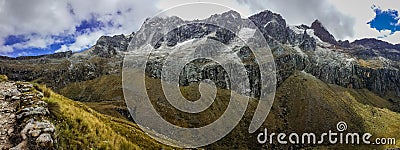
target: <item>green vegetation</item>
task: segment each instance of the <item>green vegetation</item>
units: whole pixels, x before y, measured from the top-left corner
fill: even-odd
[[[215,143],[207,146],[205,148],[219,149],[223,148],[240,149],[256,149],[263,145],[257,144],[257,134],[266,127],[271,132],[283,132],[288,133],[295,132],[299,133],[312,132],[319,133],[326,132],[330,130],[336,131],[336,124],[340,121],[345,121],[349,128],[345,131],[363,133],[368,132],[374,135],[371,139],[378,137],[393,137],[400,140],[400,127],[398,123],[400,119],[399,106],[385,98],[385,99],[365,89],[351,89],[325,83],[314,77],[306,73],[300,72],[296,72],[277,87],[276,98],[267,119],[259,132],[252,134],[246,132],[253,115],[255,109],[258,101],[251,99],[244,117],[237,127],[228,135]],[[121,78],[119,75],[107,75],[88,81],[72,83],[61,91],[70,97],[82,98],[86,101],[85,104],[97,111],[114,117],[127,119],[127,114],[123,115],[118,110],[122,110],[126,109],[125,102],[117,97],[122,97]],[[150,98],[157,111],[167,120],[172,123],[184,127],[200,127],[210,123],[220,117],[224,112],[229,101],[231,91],[218,89],[217,98],[212,106],[205,111],[196,115],[183,113],[173,108],[163,96],[163,92],[160,86],[159,80],[151,78],[146,78],[148,92],[151,93]],[[300,147],[320,148],[324,149],[329,148],[346,149],[350,148],[367,149],[382,149],[387,148],[400,147],[399,141],[397,145],[363,145],[360,147],[354,147],[351,145],[329,145],[328,143],[324,145],[301,145]],[[191,100],[197,100],[200,96],[197,85],[194,84],[186,87],[181,87],[182,95]],[[288,145],[271,145],[277,148]]]
[[[0,82],[8,81],[8,77],[5,75],[0,75]]]
[[[50,92],[49,97],[45,97],[44,99],[49,105],[51,115],[51,119],[56,126],[57,130],[57,148],[60,149],[133,149],[170,149],[172,148],[159,143],[154,140],[141,131],[137,125],[131,122],[98,113],[82,103],[73,101],[60,95],[55,93],[43,86],[34,86],[39,88],[37,90]]]
[[[340,121],[345,121],[348,126],[347,132],[369,133],[373,134],[372,140],[378,137],[392,137],[400,140],[400,114],[391,110],[395,107],[392,103],[365,89],[353,89],[345,88],[335,85],[325,83],[306,73],[300,72],[296,72],[286,80],[277,90],[276,98],[273,105],[271,112],[268,117],[265,125],[270,129],[277,131],[289,133],[294,132],[301,133],[310,132],[319,133],[326,132],[330,130],[336,131],[336,124]],[[355,147],[351,145],[332,145],[320,146],[317,148],[352,149],[383,149],[396,147],[400,147],[400,143],[397,142],[397,145],[363,145]]]
[[[383,61],[376,58],[373,59],[367,59],[369,60],[359,59],[358,61],[361,66],[364,67],[375,69],[384,68],[386,66],[384,62],[381,62]]]
[[[120,100],[124,100],[123,96],[122,85],[122,79],[121,75],[117,74],[119,75],[105,75],[95,79],[81,82],[75,82],[68,85],[59,91],[61,92],[59,93],[71,99],[76,100],[83,102],[97,102],[101,101]]]
[[[98,78],[91,80],[80,82],[75,82],[67,85],[67,86],[60,90],[60,94],[73,100],[82,102],[91,108],[97,111],[107,115],[115,117],[124,119],[128,119],[130,116],[123,97],[122,84],[122,79],[121,75],[105,75]]]
[[[84,102],[84,104],[100,113],[114,117],[122,119],[126,119],[128,120],[130,119],[130,115],[124,100],[117,100],[115,101],[111,101],[93,102]]]

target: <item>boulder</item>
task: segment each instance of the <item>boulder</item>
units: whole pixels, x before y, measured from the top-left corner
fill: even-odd
[[[28,134],[32,137],[38,137],[40,135],[41,131],[42,130],[32,130],[31,132],[30,130]]]
[[[51,147],[53,145],[53,141],[52,136],[48,133],[44,133],[40,135],[36,140],[36,144],[41,147]]]
[[[22,109],[18,115],[17,114],[17,119],[21,119],[21,118],[33,115],[48,115],[49,113],[48,109],[44,107],[38,106],[34,107],[30,107]]]
[[[20,97],[18,96],[13,96],[12,95],[11,100],[20,100]]]

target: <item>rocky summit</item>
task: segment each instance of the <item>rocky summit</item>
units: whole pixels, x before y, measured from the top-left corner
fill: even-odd
[[[281,15],[268,11],[264,11],[249,17],[264,35],[273,53],[277,67],[277,79],[279,84],[296,70],[307,72],[327,83],[358,89],[366,88],[382,96],[390,94],[398,98],[400,96],[399,71],[400,52],[398,46],[375,39],[363,39],[350,43],[346,41],[337,41],[323,25],[323,23],[317,20],[313,22],[311,26],[303,25],[296,26],[288,25]],[[0,58],[0,73],[7,75],[11,80],[34,81],[46,84],[50,87],[59,90],[72,83],[90,80],[106,75],[117,74],[121,73],[123,56],[128,52],[127,48],[130,41],[132,47],[141,48],[146,40],[151,40],[152,45],[156,48],[162,45],[173,47],[180,43],[193,39],[212,38],[227,44],[233,41],[235,34],[248,32],[248,26],[235,27],[233,33],[224,31],[217,27],[183,20],[177,17],[167,17],[150,20],[156,22],[145,22],[140,30],[129,35],[117,35],[112,37],[102,36],[94,46],[83,52],[73,53],[68,52],[42,56],[9,58],[5,57]],[[226,19],[233,23],[243,21],[238,13],[231,11],[221,14],[212,16],[203,21],[213,21],[223,23]],[[158,28],[171,28],[182,23],[188,24],[173,30],[166,36],[155,34]],[[157,70],[157,62],[150,62],[149,67]],[[194,73],[187,72],[182,74],[190,75]]]
[[[1,131],[0,140],[4,148],[19,147],[51,147],[57,140],[54,136],[54,127],[46,118],[50,113],[40,98],[42,94],[34,90],[24,81],[42,84],[74,100],[82,102],[97,111],[118,118],[131,119],[124,100],[121,77],[124,57],[128,55],[137,55],[139,59],[147,58],[141,54],[150,48],[155,50],[146,65],[147,80],[161,79],[162,68],[169,52],[174,49],[179,49],[182,55],[193,53],[184,51],[186,47],[201,47],[201,42],[210,41],[221,43],[229,48],[220,61],[240,61],[244,63],[246,71],[242,74],[249,76],[250,88],[242,90],[255,99],[260,95],[260,71],[250,49],[243,44],[238,36],[253,37],[255,30],[259,30],[271,49],[276,69],[277,91],[276,101],[267,120],[275,124],[268,126],[274,130],[291,132],[295,130],[306,132],[314,128],[321,132],[331,130],[327,127],[343,119],[360,132],[374,131],[384,137],[386,128],[394,136],[398,135],[398,124],[382,125],[382,117],[393,118],[394,122],[398,121],[400,109],[400,44],[387,43],[378,39],[360,39],[353,42],[337,40],[318,19],[309,25],[289,25],[281,15],[266,10],[246,18],[233,11],[213,15],[203,20],[184,20],[176,16],[155,18],[146,20],[138,31],[128,35],[103,36],[90,48],[82,52],[65,52],[48,55],[12,58],[0,56],[0,74],[6,75],[9,80],[23,82],[1,82],[0,87],[0,97],[1,105],[0,124],[8,130]],[[192,85],[206,79],[214,81],[215,85],[224,90],[230,89],[228,72],[217,63],[206,59],[199,59],[188,64],[178,73],[179,84],[184,87]],[[255,141],[255,135],[245,135],[235,130],[232,134],[209,147],[218,149],[222,147],[237,148],[232,145],[227,145],[228,141],[238,141],[244,148],[255,149],[263,146],[237,140]],[[73,104],[74,109],[64,106],[63,112],[69,112],[82,107],[86,111],[82,118],[94,114],[92,110],[83,106],[83,104],[66,101],[68,105]],[[72,126],[81,128],[97,137],[97,130],[86,130],[89,126],[79,124],[86,119],[75,119],[69,120],[64,118],[68,123],[79,122]],[[212,56],[219,46],[198,48],[198,53]],[[292,149],[309,148],[309,144],[283,147]],[[174,115],[168,117],[172,120],[184,120],[184,116]],[[210,117],[200,116],[198,122],[208,122]],[[80,149],[92,141],[81,140]],[[162,101],[162,97],[158,97],[160,92],[154,92],[152,96]],[[125,136],[119,134],[123,127],[118,126],[118,138]],[[165,104],[160,102],[165,110],[172,112]],[[244,124],[239,124],[240,131],[244,131]],[[91,117],[100,120],[105,119],[96,115]],[[226,25],[225,29],[214,24]],[[170,31],[164,35],[158,31]],[[322,127],[320,122],[329,122]],[[106,123],[109,128],[117,127]],[[235,60],[233,56],[238,56],[240,60]],[[150,85],[154,89],[160,86]],[[219,107],[212,110],[223,110]],[[60,126],[66,128],[66,124]]]

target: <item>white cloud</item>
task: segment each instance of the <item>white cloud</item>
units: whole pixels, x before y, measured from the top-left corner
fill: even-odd
[[[7,46],[1,45],[0,46],[1,51],[0,49],[0,55],[2,55],[13,52],[13,48],[11,46]]]
[[[69,51],[69,47],[67,45],[63,45],[59,48],[61,49],[56,50],[56,52],[64,52]]]
[[[204,19],[209,17],[214,14],[221,13],[228,11],[232,9],[242,14],[243,16],[241,17],[247,17],[253,14],[254,13],[250,8],[248,5],[243,5],[238,2],[239,1],[233,0],[221,0],[217,1],[213,0],[160,0],[156,5],[157,8],[161,10],[167,10],[171,8],[176,7],[173,10],[169,10],[169,14],[167,15],[174,15],[179,14],[179,17],[184,19],[187,20],[200,19]],[[190,7],[177,7],[176,6],[188,4],[191,3],[210,3],[220,5],[222,6],[217,6],[207,5],[207,7],[204,5],[200,5],[198,6],[202,8],[194,8],[191,10],[186,10],[186,8],[192,8]]]
[[[116,25],[120,25],[120,27],[115,27],[107,26],[93,33],[85,33],[82,35],[77,35],[76,43],[64,46],[69,48],[62,48],[77,51],[83,48],[87,48],[87,44],[93,44],[93,38],[98,38],[100,34],[104,35],[123,34],[128,34],[137,30],[140,26],[146,17],[156,14],[157,10],[154,5],[150,5],[154,0],[147,1],[131,0],[93,0],[89,1],[75,0],[62,1],[46,0],[24,1],[26,0],[0,0],[0,46],[0,54],[12,53],[14,49],[35,47],[36,48],[45,48],[58,40],[50,35],[61,36],[76,34],[75,27],[79,25],[83,20],[88,20],[94,15],[97,20],[107,23],[112,22]],[[10,35],[23,35],[27,37],[28,41],[8,46],[4,46],[5,38]],[[120,10],[120,14],[116,13]]]
[[[391,35],[386,37],[386,38],[383,39],[386,41],[388,41],[394,43],[400,44],[400,32],[395,32],[395,33]]]
[[[27,35],[26,38],[30,40],[29,41],[18,43],[17,43],[11,46],[14,48],[21,49],[25,49],[34,47],[35,48],[45,48],[49,45],[50,45],[56,42],[55,39],[54,39],[49,36],[35,35]]]
[[[309,25],[316,19],[320,20],[324,25],[336,38],[341,39],[354,36],[354,31],[353,29],[354,25],[353,18],[344,13],[338,11],[332,3],[328,0],[287,0],[283,1],[273,0],[238,0],[244,5],[249,5],[254,13],[267,9],[282,15],[288,23],[293,25],[304,24]]]
[[[202,0],[170,0],[166,1],[161,1],[156,5],[160,9],[167,9],[177,5],[193,2],[208,2],[215,3],[230,7],[240,12],[246,16],[250,16],[251,15],[267,9],[282,15],[288,23],[292,25],[301,24],[305,24],[310,25],[315,19],[319,19],[338,40],[348,40],[352,41],[363,38],[376,38],[380,36],[386,35],[387,31],[380,32],[370,28],[367,23],[374,18],[375,14],[371,8],[374,4],[385,10],[388,9],[394,9],[400,11],[400,2],[396,0],[362,1],[336,0],[287,0],[283,1],[271,0],[240,0],[230,1],[224,0],[220,1]],[[397,33],[380,39],[393,43],[400,43],[400,37]],[[205,17],[215,12],[199,12],[197,16]],[[219,10],[215,10],[216,13],[220,12]],[[192,12],[187,15],[193,15]]]
[[[374,4],[385,10],[390,9],[400,10],[400,2],[397,0],[361,1],[337,0],[288,0],[284,1],[274,0],[222,0],[218,1],[206,0],[151,0],[147,1],[135,0],[84,0],[69,0],[65,1],[47,0],[37,0],[33,1],[19,0],[0,0],[0,55],[11,54],[16,49],[21,49],[33,47],[42,48],[46,48],[51,44],[60,41],[52,36],[59,36],[74,35],[76,42],[71,44],[62,46],[58,51],[64,51],[68,50],[77,51],[92,46],[101,35],[128,34],[138,30],[145,18],[154,16],[158,12],[181,4],[193,2],[208,2],[220,4],[231,8],[241,13],[246,17],[264,10],[268,9],[280,14],[284,17],[289,24],[310,24],[314,19],[318,19],[331,31],[333,35],[339,39],[347,39],[351,41],[362,38],[370,37],[374,38],[386,34],[386,31],[380,32],[370,28],[367,22],[373,19],[374,13],[370,7]],[[105,25],[101,30],[96,30],[92,33],[87,33],[77,34],[75,28],[84,20],[90,19],[94,15],[98,21],[106,22],[122,25],[119,27]],[[189,15],[181,17],[191,20],[193,16],[203,18],[215,13],[220,13],[226,10],[214,9],[205,9],[204,11],[186,13]],[[8,46],[4,46],[5,38],[10,35],[25,35],[28,39],[28,41]],[[399,33],[399,32],[382,39],[394,43],[400,43],[400,38]],[[117,11],[121,12],[119,15]]]
[[[64,45],[58,50],[55,52],[73,51],[80,51],[80,50],[88,48],[92,46],[96,43],[97,39],[104,35],[104,32],[100,31],[98,31],[96,32],[88,33],[80,35],[81,36],[76,37],[76,42],[72,44],[68,45]]]
[[[19,56],[27,56],[31,54],[31,53],[24,51],[22,52],[20,52],[16,55]]]
[[[371,28],[367,23],[373,19],[375,15],[374,11],[370,8],[374,5],[379,6],[382,10],[392,9],[400,11],[400,2],[397,0],[389,0],[369,1],[365,1],[359,2],[361,1],[338,0],[330,0],[335,6],[339,11],[349,16],[352,16],[355,20],[355,33],[354,37],[346,38],[351,41],[358,39],[365,38],[376,38],[383,35],[387,33],[387,31],[380,32],[376,30]],[[400,43],[400,37],[397,31],[395,34],[387,36],[386,38],[382,38],[379,40],[384,40],[393,43]]]

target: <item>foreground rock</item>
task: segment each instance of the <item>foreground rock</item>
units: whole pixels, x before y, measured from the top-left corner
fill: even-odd
[[[50,114],[47,107],[47,103],[41,100],[43,97],[43,93],[36,91],[32,84],[17,82],[1,82],[0,85],[0,149],[53,149],[54,140],[55,126],[51,122],[47,120],[47,116]]]
[[[17,86],[14,84],[16,83],[8,82],[0,82],[0,149],[6,149],[11,147],[12,145],[10,140],[13,135],[14,131],[14,128],[16,124],[16,116],[15,118],[16,107],[18,102],[12,100],[21,95],[21,93],[17,90]]]

